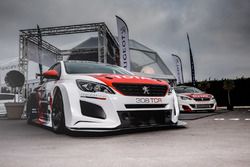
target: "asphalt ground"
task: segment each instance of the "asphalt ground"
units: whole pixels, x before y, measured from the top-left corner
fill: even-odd
[[[180,167],[250,167],[250,110],[247,109],[232,111],[219,111],[215,113],[197,113],[181,114],[181,119],[187,122],[186,128],[171,128],[126,132],[104,135],[81,134],[73,135],[56,135],[48,129],[37,126],[26,125],[25,120],[0,120],[0,167],[72,167],[85,167],[92,166],[97,167],[101,166],[108,167],[150,167],[154,166],[165,167],[171,166]]]

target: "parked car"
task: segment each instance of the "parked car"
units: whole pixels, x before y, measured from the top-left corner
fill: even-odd
[[[206,93],[194,87],[184,86],[178,86],[174,88],[178,98],[179,105],[180,111],[186,112],[201,111],[208,111],[212,112],[216,110],[217,105],[216,100],[213,95],[209,94]]]
[[[27,102],[27,119],[28,123],[34,123],[46,126],[51,127],[54,132],[59,133],[65,132],[65,130],[76,131],[98,131],[102,132],[109,131],[115,131],[123,129],[130,129],[163,126],[176,126],[178,123],[179,109],[175,107],[173,96],[168,94],[170,85],[165,81],[145,77],[137,76],[121,67],[101,63],[78,61],[61,61],[52,66],[49,70],[43,73],[43,82],[31,94]]]
[[[6,113],[5,103],[12,102],[14,102],[15,98],[15,94],[9,93],[0,93],[0,116],[6,116],[7,112]]]

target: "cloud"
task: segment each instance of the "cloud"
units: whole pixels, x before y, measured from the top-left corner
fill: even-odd
[[[229,77],[233,78],[243,76],[250,77],[250,67],[247,62],[250,62],[250,47],[248,46],[250,42],[250,1],[246,0],[235,1],[235,0],[178,0],[146,0],[142,1],[134,0],[115,0],[107,0],[103,1],[99,0],[45,0],[41,1],[37,0],[1,0],[0,5],[0,37],[1,59],[18,56],[18,29],[34,28],[38,24],[42,27],[73,24],[78,24],[105,21],[113,33],[116,35],[116,28],[115,15],[121,16],[128,24],[130,33],[130,37],[157,51],[172,70],[174,72],[175,68],[171,60],[171,53],[176,53],[183,59],[184,67],[185,79],[190,81],[190,71],[188,47],[186,36],[187,31],[190,36],[194,57],[197,79],[218,78],[222,78]],[[48,39],[61,46],[67,46],[71,43],[85,39],[84,35],[80,35],[69,37],[58,37],[58,41],[52,38]]]

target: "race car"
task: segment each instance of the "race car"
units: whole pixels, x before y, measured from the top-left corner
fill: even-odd
[[[178,86],[174,88],[178,98],[179,106],[180,111],[184,112],[203,111],[208,111],[212,112],[216,110],[217,104],[215,99],[213,95],[209,94],[206,93],[194,87],[184,86]]]
[[[101,63],[81,61],[61,61],[52,66],[50,69],[42,74],[43,81],[30,95],[27,101],[27,123],[34,123],[46,126],[51,127],[54,132],[59,133],[63,133],[66,131],[89,131],[96,132],[115,131],[125,129],[131,129],[145,127],[174,126],[178,124],[179,110],[176,95],[169,92],[169,85],[166,81],[138,76],[118,66],[110,65]]]

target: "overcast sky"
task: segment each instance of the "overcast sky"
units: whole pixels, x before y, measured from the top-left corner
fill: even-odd
[[[250,0],[0,0],[0,46],[1,50],[0,54],[1,64],[8,59],[14,58],[18,56],[18,37],[20,29],[35,28],[37,23],[41,27],[98,22],[106,22],[113,34],[117,35],[115,15],[122,17],[126,22],[129,28],[130,34],[130,38],[135,40],[158,52],[169,67],[175,74],[175,68],[171,56],[172,53],[179,55],[182,59],[184,67],[184,75],[185,81],[191,80],[190,73],[190,67],[188,47],[186,36],[187,31],[190,37],[194,58],[196,74],[198,80],[209,79],[233,78],[245,76],[250,77]],[[54,45],[60,48],[77,44],[86,38],[82,35],[78,35],[73,38],[57,37],[64,39],[59,41]]]

